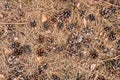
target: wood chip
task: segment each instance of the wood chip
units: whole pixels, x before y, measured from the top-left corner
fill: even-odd
[[[46,22],[47,20],[47,18],[45,14],[42,14],[42,22]]]
[[[80,3],[77,3],[76,5],[79,10],[80,7]]]
[[[91,71],[95,69],[96,65],[97,64],[92,64],[91,67]]]
[[[0,14],[0,18],[3,18],[3,16],[1,12]]]
[[[2,74],[0,74],[0,80],[6,79],[4,78],[6,77]]]

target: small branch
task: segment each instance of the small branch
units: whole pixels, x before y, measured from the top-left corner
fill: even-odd
[[[109,2],[100,0],[99,2],[102,2],[107,4],[110,5],[117,7],[120,7],[119,5],[116,5]]]
[[[0,24],[27,24],[25,23],[8,23],[0,22]]]
[[[22,9],[22,0],[20,0],[20,9]]]

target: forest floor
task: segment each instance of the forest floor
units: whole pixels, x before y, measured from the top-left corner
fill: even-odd
[[[120,80],[120,0],[0,0],[0,80]]]

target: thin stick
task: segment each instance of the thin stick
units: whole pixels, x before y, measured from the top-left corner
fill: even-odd
[[[22,9],[22,0],[20,0],[20,9]]]
[[[120,7],[119,5],[117,5],[104,1],[100,0],[99,2],[103,2],[109,5],[115,6],[116,7]]]
[[[6,23],[0,22],[0,24],[27,24],[25,23]]]

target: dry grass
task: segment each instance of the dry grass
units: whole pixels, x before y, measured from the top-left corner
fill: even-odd
[[[120,22],[120,0],[113,0],[113,2],[109,0],[0,0],[0,65],[0,80],[120,80]]]

